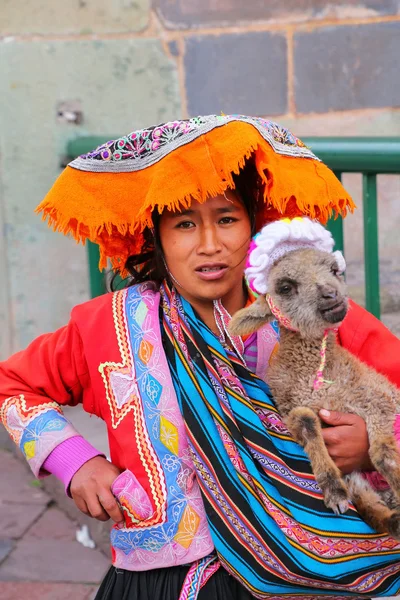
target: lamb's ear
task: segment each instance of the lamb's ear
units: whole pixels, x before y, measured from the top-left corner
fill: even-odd
[[[265,299],[265,295],[260,295],[254,303],[234,314],[228,328],[231,334],[236,335],[247,335],[257,330],[266,323],[274,319],[268,304]]]

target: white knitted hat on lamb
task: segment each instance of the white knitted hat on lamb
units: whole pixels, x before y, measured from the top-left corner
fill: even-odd
[[[263,227],[259,233],[254,237],[250,246],[245,273],[251,288],[257,293],[264,294],[268,293],[268,278],[269,272],[274,263],[289,252],[304,248],[313,248],[333,254],[337,260],[339,272],[344,272],[346,265],[343,255],[340,251],[332,252],[334,245],[334,241],[330,232],[319,223],[306,217],[299,217],[292,220],[286,219],[273,222]]]

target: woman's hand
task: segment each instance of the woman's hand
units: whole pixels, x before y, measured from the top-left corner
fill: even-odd
[[[365,421],[359,416],[354,414],[330,411],[323,409],[319,411],[319,415],[322,421],[330,426],[322,430],[322,434],[329,454],[337,466],[343,474],[347,474],[353,471],[362,471],[375,470],[368,455],[369,441]]]
[[[122,512],[114,496],[111,491],[111,486],[120,473],[119,469],[103,457],[98,456],[89,460],[76,472],[71,481],[70,488],[70,492],[73,499],[78,508],[85,514],[102,521],[106,521],[111,518],[115,523],[122,524],[124,520]]]

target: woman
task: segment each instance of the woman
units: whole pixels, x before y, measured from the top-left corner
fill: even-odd
[[[253,300],[242,276],[251,236],[266,220],[305,214],[324,221],[332,211],[343,214],[353,203],[332,173],[290,132],[262,119],[236,116],[208,117],[170,123],[130,134],[73,161],[38,208],[56,229],[99,243],[102,268],[110,260],[114,269],[131,277],[132,286],[73,308],[70,324],[54,333],[42,336],[0,366],[1,419],[39,477],[51,473],[60,477],[80,510],[100,520],[114,519],[111,537],[113,564],[96,598],[118,599],[241,598],[297,594],[395,594],[400,586],[400,543],[373,533],[352,508],[347,515],[335,516],[325,507],[304,453],[288,436],[276,412],[266,384],[256,376],[264,374],[278,337],[277,326],[267,326],[251,339],[232,338],[227,331],[230,315]],[[395,357],[398,340],[355,304],[338,335],[342,344],[400,384]],[[353,415],[322,416],[335,427],[326,432],[326,444],[342,471],[368,467],[368,443],[363,422]],[[62,415],[61,405],[78,403],[107,422],[112,463],[91,447]]]

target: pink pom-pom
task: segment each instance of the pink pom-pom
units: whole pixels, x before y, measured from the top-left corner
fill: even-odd
[[[257,245],[254,238],[253,238],[250,243],[249,248],[247,254],[246,265],[245,267],[246,269],[251,266],[251,264],[250,257],[252,252],[256,247],[257,249]]]

